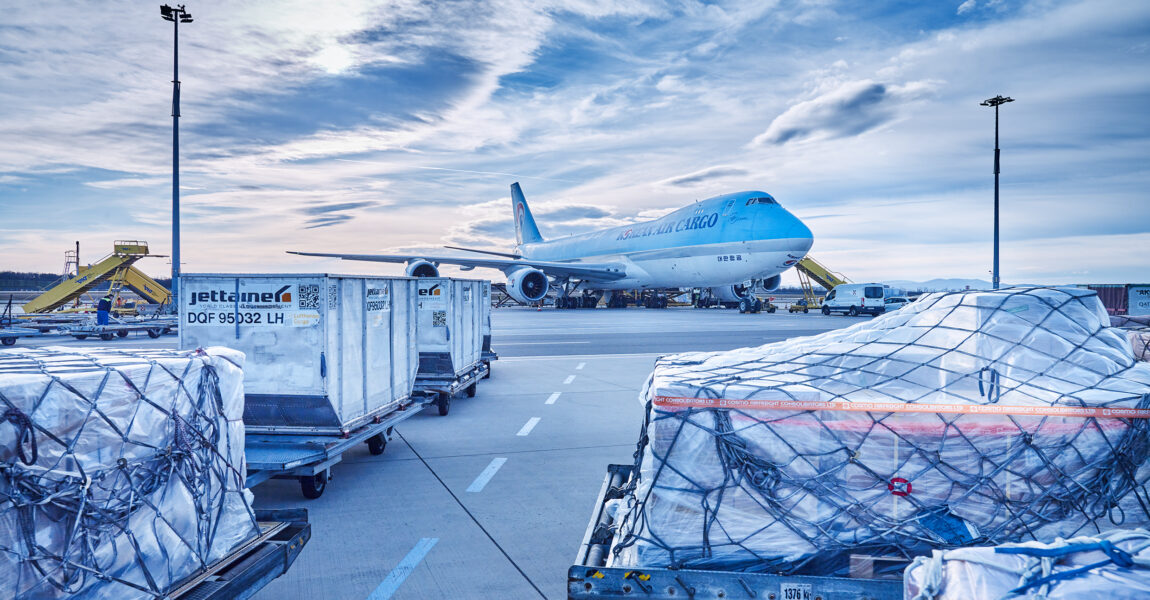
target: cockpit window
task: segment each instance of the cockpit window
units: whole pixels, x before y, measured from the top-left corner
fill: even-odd
[[[747,200],[746,205],[748,206],[756,204],[772,205],[776,205],[777,201],[770,197],[755,197]]]

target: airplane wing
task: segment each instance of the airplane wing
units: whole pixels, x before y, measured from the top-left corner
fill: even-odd
[[[537,261],[525,258],[470,258],[455,256],[413,255],[357,254],[323,253],[288,251],[288,253],[298,255],[337,258],[345,260],[402,263],[420,259],[435,263],[449,264],[470,267],[492,268],[507,272],[518,267],[530,267],[538,269],[549,275],[560,277],[570,277],[591,281],[612,281],[624,278],[627,274],[624,265],[617,263],[576,263],[545,261]]]

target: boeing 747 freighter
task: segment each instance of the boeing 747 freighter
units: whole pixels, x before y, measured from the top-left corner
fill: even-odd
[[[620,290],[710,288],[712,294],[725,301],[737,301],[747,293],[743,282],[758,279],[767,291],[777,288],[781,273],[803,259],[814,241],[810,229],[765,192],[751,191],[723,195],[700,201],[651,221],[548,240],[542,237],[518,183],[511,184],[511,197],[517,243],[513,253],[448,247],[488,255],[483,257],[292,252],[299,255],[329,257],[351,260],[405,263],[408,276],[438,276],[440,264],[460,265],[465,271],[478,267],[502,270],[507,277],[506,292],[519,302],[530,303],[543,299],[552,285],[557,285],[561,304],[578,291],[593,296],[592,307],[601,294]]]

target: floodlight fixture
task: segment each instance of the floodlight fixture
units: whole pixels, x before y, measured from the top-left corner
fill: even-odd
[[[1014,99],[1009,97],[1004,97],[1000,95],[983,101],[980,105],[985,106],[997,107],[997,106],[1014,101]]]
[[[164,20],[173,21],[175,20],[173,14],[173,9],[169,6],[165,4],[160,6],[161,15]]]
[[[999,120],[998,107],[1006,103],[1013,102],[1013,98],[998,95],[980,103],[981,106],[994,107],[995,111],[994,185],[994,216],[992,289],[999,289],[1000,285],[999,254],[999,186],[1000,164],[999,133]]]

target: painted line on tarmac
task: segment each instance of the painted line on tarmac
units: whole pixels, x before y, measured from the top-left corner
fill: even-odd
[[[477,493],[482,491],[487,484],[499,470],[508,459],[501,456],[493,459],[480,475],[476,478],[466,490],[468,492]]]
[[[553,392],[546,401],[545,404],[550,405],[554,404],[557,400],[561,394],[561,392]]]
[[[580,362],[575,368],[575,370],[581,370],[585,367],[586,363],[587,362]]]
[[[367,600],[389,600],[407,578],[436,544],[439,538],[422,538],[416,544],[370,595]]]
[[[564,381],[563,383],[566,384],[564,385],[569,384],[575,379],[575,375],[569,375]]]
[[[527,422],[519,431],[516,435],[519,436],[525,436],[529,435],[536,425],[540,422],[541,418],[539,417],[531,417]]]

